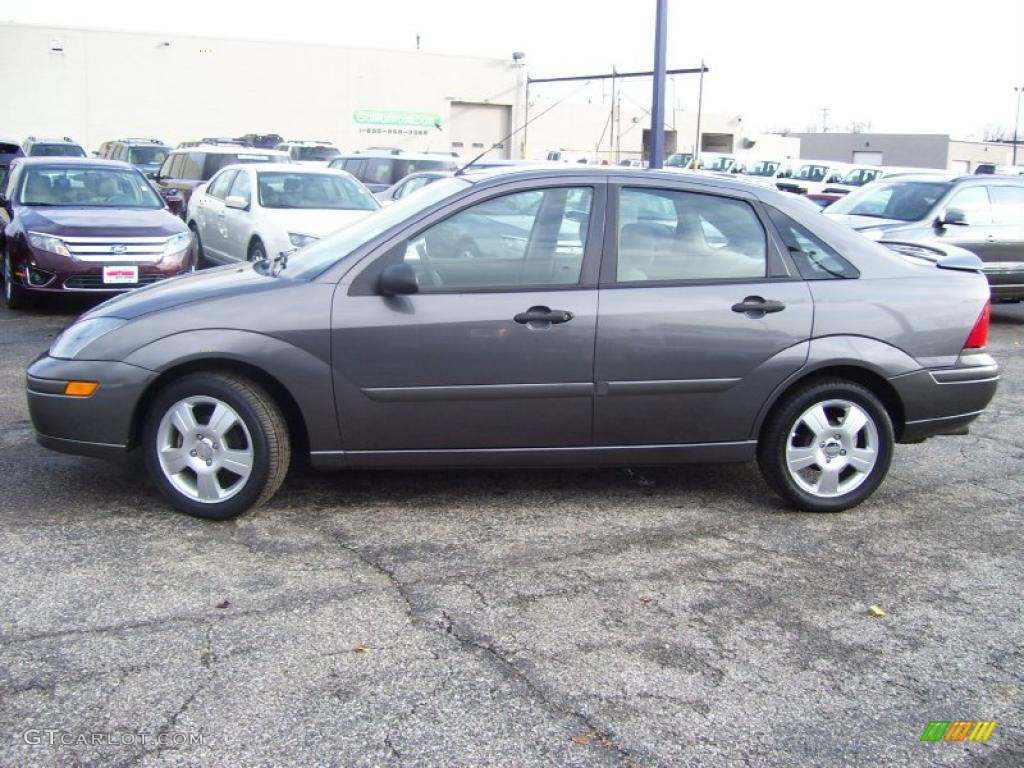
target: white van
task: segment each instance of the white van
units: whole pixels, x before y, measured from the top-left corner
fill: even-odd
[[[849,165],[833,161],[802,160],[795,162],[793,174],[786,179],[777,181],[775,186],[780,190],[797,194],[821,193],[826,185],[840,184],[849,169]]]

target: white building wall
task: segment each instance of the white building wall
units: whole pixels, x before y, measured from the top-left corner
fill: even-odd
[[[512,109],[511,124],[518,125],[520,69],[509,60],[441,55],[414,51],[347,48],[322,45],[0,24],[0,72],[5,106],[0,134],[21,140],[28,136],[69,136],[93,151],[105,140],[131,136],[160,138],[172,144],[208,136],[239,136],[246,133],[279,133],[287,139],[334,140],[344,151],[382,144],[413,150],[448,151],[451,101],[505,105]],[[357,110],[438,114],[441,126],[359,125],[353,118]]]

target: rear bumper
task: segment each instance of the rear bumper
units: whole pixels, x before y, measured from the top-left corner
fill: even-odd
[[[999,379],[999,366],[991,356],[985,353],[971,353],[962,355],[956,366],[950,368],[918,371],[890,379],[904,404],[905,424],[899,438],[899,442],[918,442],[931,436],[966,434],[970,425],[988,405],[997,390]]]
[[[134,430],[134,416],[140,399],[148,384],[157,376],[156,372],[119,362],[61,360],[45,356],[35,361],[28,369],[26,385],[29,413],[40,444],[58,451],[90,456],[109,456],[123,453],[131,447]],[[65,383],[72,380],[98,382],[100,386],[92,396],[86,398],[64,396]]]
[[[1024,262],[994,262],[984,264],[982,271],[989,283],[993,299],[1000,300],[1017,300],[1024,299]]]

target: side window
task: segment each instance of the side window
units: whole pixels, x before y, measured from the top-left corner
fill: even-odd
[[[174,163],[176,163],[180,155],[171,154],[164,161],[158,173],[158,178],[175,178],[172,174],[172,170]]]
[[[858,270],[845,259],[806,228],[785,214],[771,206],[765,206],[768,216],[777,230],[800,274],[805,280],[811,280],[860,277]]]
[[[227,192],[237,172],[233,170],[221,173],[213,179],[206,192],[211,196],[222,200],[227,197]]]
[[[403,185],[400,188],[396,197],[405,197],[414,191],[427,185],[429,179],[426,177],[418,177],[408,181]]]
[[[367,159],[362,174],[359,178],[366,183],[390,185],[392,182],[392,169],[393,163],[390,159],[382,158],[377,159]]]
[[[244,198],[247,202],[251,202],[251,187],[249,173],[245,171],[238,171],[233,184],[231,186],[228,196],[234,196]]]
[[[344,170],[345,170],[353,175],[361,181],[365,181],[362,173],[365,162],[362,158],[349,158],[344,161]]]
[[[182,153],[182,163],[180,168],[176,177],[185,180],[199,180],[203,178],[203,163],[205,159],[204,153],[194,152]]]
[[[964,189],[954,194],[946,206],[947,209],[958,209],[966,215],[966,223],[970,225],[983,225],[992,223],[992,214],[987,189],[982,186],[972,186]]]
[[[579,282],[594,192],[591,187],[564,187],[518,192],[490,199],[463,210],[410,238],[389,254],[392,259],[402,259],[414,268],[422,293],[493,289],[500,290],[525,286],[572,285]]]
[[[617,282],[654,282],[658,281],[765,278],[767,262],[767,244],[765,232],[752,207],[746,202],[725,197],[661,189],[639,188],[622,188],[619,199]]]
[[[994,222],[999,225],[1015,225],[1020,226],[1024,225],[1024,186],[1008,186],[993,186],[989,188],[992,205]]]

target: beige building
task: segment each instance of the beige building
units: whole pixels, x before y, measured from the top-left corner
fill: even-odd
[[[801,139],[801,158],[858,163],[887,166],[945,169],[960,173],[972,173],[981,165],[1001,166],[1010,164],[1011,147],[1006,144],[960,140],[956,140],[945,134],[821,133],[790,134]]]

